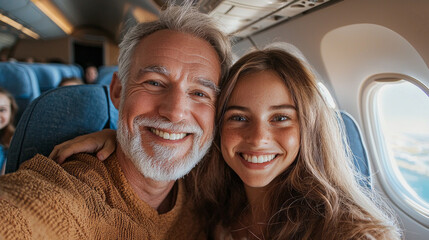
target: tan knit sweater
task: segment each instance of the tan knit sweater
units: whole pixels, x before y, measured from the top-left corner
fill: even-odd
[[[197,219],[191,212],[184,193],[183,184],[179,181],[179,188],[175,205],[172,210],[164,214],[160,214],[136,196],[121,170],[115,154],[103,162],[88,154],[76,154],[72,159],[61,166],[41,155],[37,155],[30,160],[22,164],[17,172],[0,177],[0,239],[125,239],[204,239]]]

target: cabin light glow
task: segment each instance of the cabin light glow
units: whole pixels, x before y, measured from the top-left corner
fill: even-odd
[[[158,16],[140,7],[137,7],[137,6],[133,9],[132,13],[135,19],[140,23],[145,22],[149,22],[154,21],[158,19]]]
[[[38,39],[39,37],[40,36],[36,33],[24,27],[21,29],[22,32],[31,37],[35,39]]]
[[[58,9],[58,8],[53,5],[49,0],[30,0],[59,27],[67,34],[71,34],[73,30],[73,26]]]
[[[0,14],[0,21],[1,21],[13,27],[31,37],[35,39],[38,39],[39,37],[40,36],[36,33],[32,31],[25,27],[21,24],[2,14]]]

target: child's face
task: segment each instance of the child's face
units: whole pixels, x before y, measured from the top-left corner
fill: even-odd
[[[2,129],[9,124],[11,115],[11,104],[9,98],[5,95],[0,93],[0,129]]]

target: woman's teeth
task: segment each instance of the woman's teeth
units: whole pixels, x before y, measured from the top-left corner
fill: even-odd
[[[253,163],[264,163],[273,160],[276,156],[276,154],[262,155],[256,156],[254,155],[242,154],[242,157],[247,161]]]

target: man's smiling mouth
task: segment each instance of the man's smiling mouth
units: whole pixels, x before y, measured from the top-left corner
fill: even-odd
[[[164,139],[169,140],[180,140],[184,138],[189,134],[185,133],[171,133],[160,130],[161,129],[150,128],[150,131],[156,135]]]

